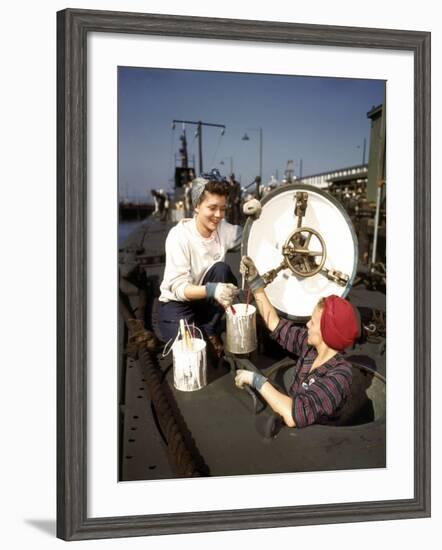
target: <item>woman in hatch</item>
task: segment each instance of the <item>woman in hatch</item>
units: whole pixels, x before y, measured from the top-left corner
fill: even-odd
[[[352,377],[352,368],[340,352],[353,343],[359,332],[359,324],[355,311],[349,302],[337,296],[332,295],[321,299],[314,309],[306,328],[297,326],[293,322],[280,318],[265,294],[263,282],[252,259],[246,256],[241,261],[240,271],[244,274],[253,293],[258,310],[271,333],[271,337],[277,341],[284,349],[297,355],[298,360],[294,368],[289,370],[286,386],[287,394],[277,390],[263,375],[245,370],[238,370],[234,381],[239,388],[248,384],[258,391],[274,411],[280,415],[287,426],[300,428],[316,423],[327,423],[338,415],[350,392]]]
[[[160,287],[161,293],[159,300],[159,327],[162,337],[166,341],[177,336],[180,319],[186,319],[189,324],[195,323],[206,334],[219,358],[223,350],[219,336],[223,329],[221,321],[225,308],[229,307],[238,292],[236,279],[230,268],[224,261],[226,252],[238,244],[242,234],[241,227],[229,224],[224,219],[226,200],[228,188],[224,182],[216,180],[211,174],[211,179],[202,177],[192,180],[192,200],[194,211],[194,218],[184,219],[171,229],[166,240],[166,263],[163,282]]]

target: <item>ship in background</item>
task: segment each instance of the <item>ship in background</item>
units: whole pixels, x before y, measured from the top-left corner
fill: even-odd
[[[386,331],[385,308],[386,273],[385,247],[386,225],[385,200],[385,120],[382,104],[367,113],[372,122],[369,163],[315,175],[291,177],[268,190],[256,184],[242,195],[262,196],[284,186],[306,184],[331,195],[339,202],[352,221],[358,241],[358,269],[350,294],[353,302],[362,312],[364,333],[348,355],[354,366],[354,386],[345,424],[338,426],[313,426],[300,430],[284,428],[274,437],[268,438],[265,413],[254,414],[256,405],[247,395],[234,387],[232,369],[228,362],[208,361],[208,386],[196,392],[179,392],[172,386],[172,356],[163,357],[156,322],[156,306],[165,263],[164,242],[170,228],[186,214],[185,193],[195,175],[195,164],[189,165],[185,128],[180,137],[179,163],[175,166],[173,195],[167,216],[149,215],[127,239],[119,250],[119,475],[120,481],[188,477],[385,467],[385,353]],[[284,354],[268,337],[264,328],[258,325],[259,349],[249,359],[266,372],[285,360]],[[227,254],[226,260],[238,276],[240,251]],[[203,171],[202,148],[200,144],[200,172]]]

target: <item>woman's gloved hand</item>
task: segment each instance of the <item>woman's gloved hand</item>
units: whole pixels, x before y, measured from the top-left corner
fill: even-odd
[[[207,283],[206,288],[207,296],[210,298],[214,298],[222,307],[227,308],[233,303],[234,298],[238,295],[239,291],[237,287],[230,283]]]
[[[253,372],[247,370],[239,369],[236,372],[235,380],[235,384],[237,387],[242,389],[245,384],[251,385],[252,384],[253,376]]]
[[[235,385],[239,388],[243,388],[245,384],[247,384],[255,389],[259,391],[263,385],[267,380],[267,378],[260,374],[246,370],[242,369],[238,369],[236,372],[235,381]]]
[[[247,256],[243,256],[240,263],[240,272],[245,278],[251,290],[254,291],[260,288],[266,287],[264,281],[260,275],[252,258]]]
[[[262,208],[261,204],[259,200],[254,198],[255,199],[251,199],[244,203],[243,207],[243,211],[246,216],[252,216],[255,220],[258,219],[261,213]]]

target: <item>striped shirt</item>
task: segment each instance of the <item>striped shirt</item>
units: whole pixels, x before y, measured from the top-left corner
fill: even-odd
[[[324,423],[336,417],[350,394],[350,389],[352,378],[352,368],[350,363],[339,353],[310,373],[310,370],[317,355],[316,348],[307,344],[307,328],[299,327],[292,321],[280,319],[277,327],[271,334],[272,338],[288,351],[298,356],[298,360],[293,371],[293,379],[290,386],[289,395],[293,397],[292,410],[292,417],[297,427],[301,428],[316,423]]]

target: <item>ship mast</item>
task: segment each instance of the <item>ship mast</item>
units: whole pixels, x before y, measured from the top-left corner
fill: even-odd
[[[181,158],[181,167],[184,168],[188,168],[188,156],[187,145],[186,132],[184,126],[183,128],[183,132],[180,137],[181,142],[181,146],[179,150],[179,151]]]
[[[225,134],[225,125],[210,123],[199,121],[173,120],[173,124],[172,128],[175,128],[175,124],[178,123],[196,125],[197,127],[198,146],[199,156],[199,174],[203,173],[203,162],[202,139],[202,126],[215,127],[222,128],[221,136]],[[183,148],[185,145],[185,157],[187,163],[187,143],[183,141]],[[182,163],[183,161],[183,154],[182,156]],[[185,140],[185,134],[184,137]],[[181,148],[180,151],[181,154]]]

